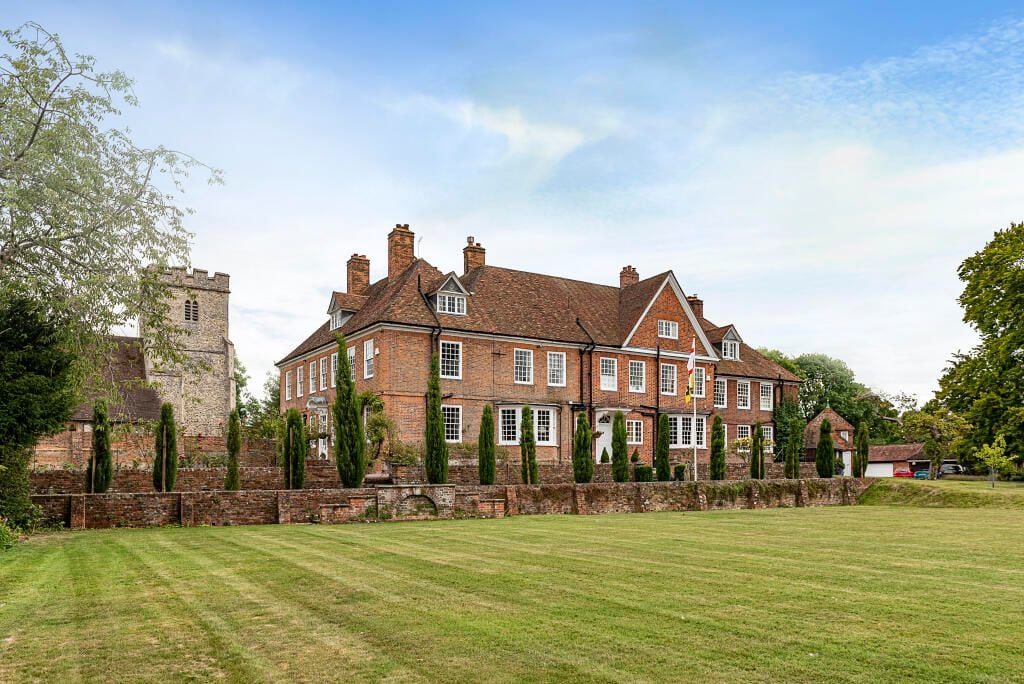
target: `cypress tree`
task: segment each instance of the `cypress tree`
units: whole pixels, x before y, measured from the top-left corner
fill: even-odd
[[[855,443],[855,452],[853,473],[854,477],[864,477],[869,459],[869,429],[866,422],[862,422],[856,436]]]
[[[593,478],[594,464],[592,452],[592,433],[585,410],[578,414],[573,442],[573,464],[574,482],[579,483],[590,483]]]
[[[352,377],[348,359],[345,337],[340,334],[337,339],[339,347],[338,367],[335,377],[335,399],[331,409],[334,434],[335,460],[342,486],[348,488],[361,487],[364,479],[366,467],[366,447],[361,418],[361,406]]]
[[[478,457],[479,479],[481,485],[493,485],[495,480],[495,429],[493,411],[490,403],[484,406],[480,427],[478,441]]]
[[[231,411],[228,422],[227,441],[228,458],[227,471],[225,476],[224,489],[228,491],[236,491],[240,489],[239,458],[241,446],[241,429],[239,411],[236,409]]]
[[[670,439],[669,418],[667,414],[661,414],[658,418],[658,436],[656,441],[655,460],[656,476],[658,481],[669,481],[671,477],[670,465],[669,463]]]
[[[448,450],[444,434],[444,426],[441,405],[441,397],[438,354],[432,354],[430,376],[428,384],[425,447],[424,462],[428,484],[447,484],[448,462]]]
[[[534,431],[532,409],[528,406],[523,406],[520,430],[520,442],[522,477],[524,484],[538,484],[538,467],[536,459],[536,443]]]
[[[302,489],[304,482],[304,473],[306,455],[308,450],[307,436],[301,415],[296,409],[292,408],[285,413],[282,440],[282,468],[284,472],[284,484],[286,489]]]
[[[112,481],[113,470],[110,425],[106,403],[101,400],[94,405],[92,443],[92,454],[86,472],[86,493],[105,493],[109,488]]]
[[[790,425],[784,447],[785,453],[785,477],[788,479],[798,479],[800,476],[800,454],[802,449],[803,437],[802,421],[798,418],[794,418],[790,420]]]
[[[751,452],[750,475],[751,479],[764,479],[765,475],[764,448],[764,438],[760,421],[755,424],[752,437]]]
[[[820,427],[819,434],[819,438],[816,450],[816,465],[818,476],[822,478],[829,478],[833,477],[835,469],[835,464],[834,445],[831,434],[832,428],[829,419],[824,419]]]
[[[156,429],[155,442],[155,455],[153,471],[153,480],[154,488],[160,492],[169,492],[173,490],[177,469],[177,452],[176,439],[177,433],[172,404],[164,403],[161,408],[161,415]]]
[[[709,478],[712,480],[722,480],[726,479],[725,436],[725,430],[721,415],[715,415],[713,422],[711,437],[711,445],[709,469]]]
[[[629,481],[629,472],[627,448],[627,439],[624,416],[621,411],[617,411],[614,416],[612,432],[612,474],[614,482],[625,482]]]

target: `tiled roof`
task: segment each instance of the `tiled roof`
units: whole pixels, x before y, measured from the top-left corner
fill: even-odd
[[[154,421],[160,417],[161,400],[155,389],[143,386],[146,378],[144,352],[141,337],[111,337],[112,348],[103,365],[104,385],[108,388],[112,385],[117,395],[110,403],[108,411],[112,422]],[[87,389],[83,391],[88,400],[75,410],[71,419],[75,421],[91,421],[93,417],[93,404],[100,398],[109,398],[100,388]]]
[[[721,356],[721,342],[726,332],[734,326],[730,325],[717,326],[706,319],[701,319],[701,325],[710,341],[718,347],[720,360],[716,365],[716,374],[721,375],[779,380],[787,382],[801,382],[800,378],[760,353],[755,349],[744,343],[740,343],[740,359],[727,359]]]
[[[909,444],[898,444],[869,446],[869,462],[878,462],[883,463],[925,459],[923,443],[913,443]]]
[[[332,298],[334,306],[344,311],[349,311],[354,312],[359,310],[366,302],[368,298],[364,295],[359,295],[336,291],[332,293]]]
[[[629,286],[619,292],[618,314],[619,326],[618,332],[620,341],[625,341],[628,336],[635,326],[650,302],[669,276],[670,272],[666,271]]]
[[[821,424],[827,418],[831,424],[833,441],[836,449],[841,450],[852,450],[854,446],[854,427],[830,407],[826,407],[809,422],[805,430],[804,441],[804,449],[812,449],[817,447]],[[843,440],[840,434],[841,431],[848,431],[849,439]]]

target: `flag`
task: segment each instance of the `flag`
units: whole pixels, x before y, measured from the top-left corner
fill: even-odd
[[[687,389],[685,397],[687,402],[692,401],[693,400],[695,376],[696,358],[695,336],[692,341],[691,349],[687,364],[687,372],[688,376],[687,381]]]

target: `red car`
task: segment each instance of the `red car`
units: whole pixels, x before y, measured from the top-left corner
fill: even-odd
[[[909,470],[897,470],[893,472],[893,477],[902,478],[913,478],[913,473]]]

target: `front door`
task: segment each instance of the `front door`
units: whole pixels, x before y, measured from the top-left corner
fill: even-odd
[[[594,456],[596,462],[600,462],[602,451],[607,449],[610,460],[612,448],[612,435],[613,411],[595,411],[595,421],[594,432],[599,434],[595,440],[595,447]]]

